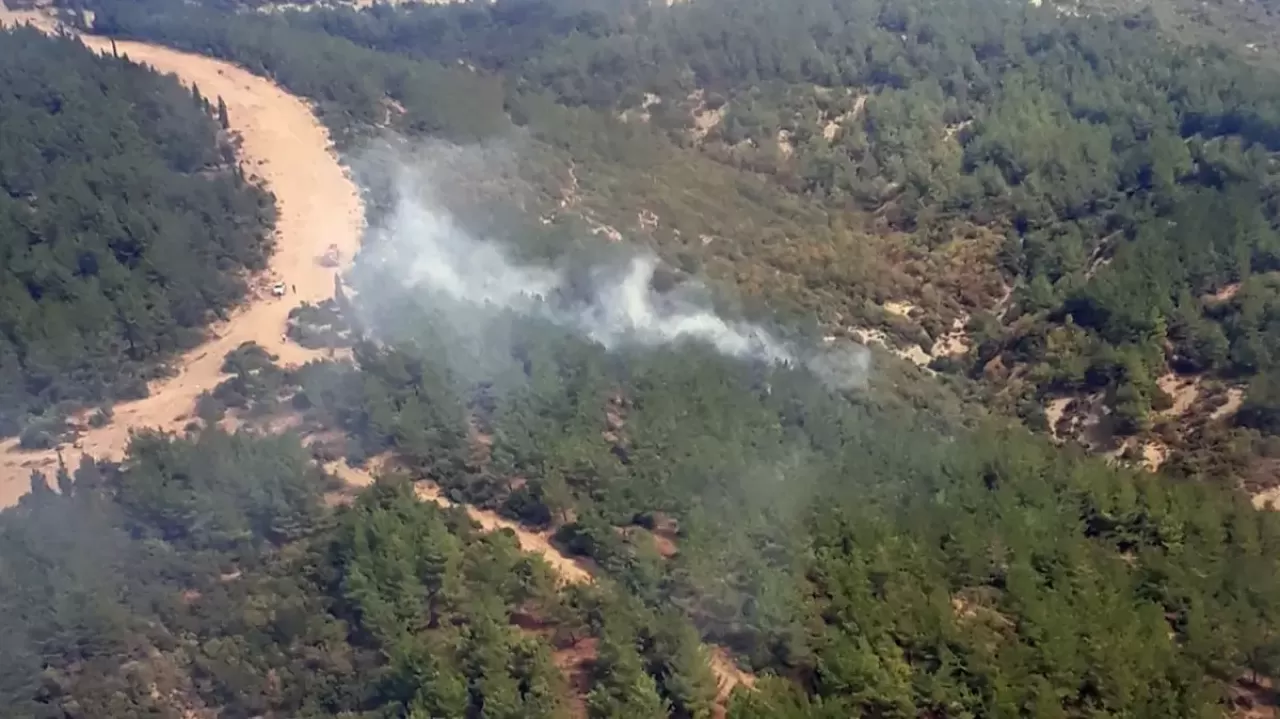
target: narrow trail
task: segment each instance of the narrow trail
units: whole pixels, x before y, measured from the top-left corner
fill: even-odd
[[[471,519],[487,532],[505,529],[513,532],[523,552],[539,555],[549,564],[563,582],[571,584],[584,584],[593,582],[593,576],[587,564],[567,556],[554,546],[546,534],[529,530],[518,523],[500,516],[495,512],[464,504],[463,506]],[[353,487],[364,487],[371,484],[382,463],[375,460],[371,462],[372,470],[352,468],[342,461],[326,464],[325,469]],[[427,481],[417,481],[414,485],[415,493],[420,500],[432,502],[443,507],[459,506],[443,495],[438,485]]]
[[[506,529],[514,533],[522,550],[542,557],[565,584],[588,584],[594,582],[592,568],[588,563],[569,557],[553,545],[546,533],[532,531],[491,511],[468,505],[457,505],[442,494],[438,485],[428,481],[418,481],[414,483],[415,493],[420,500],[432,502],[443,507],[462,506],[470,518],[488,532]],[[734,689],[740,685],[749,688],[754,686],[756,677],[738,666],[724,647],[707,644],[706,648],[708,664],[717,682],[717,702],[722,716],[723,706]],[[385,465],[386,456],[370,462],[371,469],[354,469],[341,461],[325,464],[326,470],[336,475],[351,487],[364,487],[373,483],[375,476]]]
[[[205,96],[226,101],[232,131],[241,137],[239,159],[247,174],[259,176],[276,196],[279,211],[275,249],[266,272],[252,279],[251,286],[261,287],[278,280],[297,289],[280,299],[260,290],[232,314],[230,320],[210,327],[210,340],[173,361],[174,376],[151,384],[149,398],[114,405],[114,420],[106,427],[84,430],[75,445],[61,447],[72,463],[82,450],[100,458],[120,459],[128,445],[130,429],[181,430],[192,414],[197,396],[221,382],[223,356],[244,342],[253,341],[279,356],[281,365],[296,365],[325,355],[286,341],[283,336],[289,311],[303,301],[320,302],[332,296],[336,269],[323,267],[316,261],[332,243],[348,261],[359,247],[364,213],[355,184],[347,177],[332,148],[332,142],[307,103],[269,81],[232,64],[155,45],[116,40],[117,51],[131,60],[177,76],[185,85],[197,84]],[[31,469],[49,470],[57,465],[56,451],[24,452],[13,439],[0,443],[0,507],[12,505],[28,490]],[[0,6],[0,25],[30,23],[47,32],[55,31],[56,21],[37,11],[13,11]],[[81,40],[93,50],[111,52],[111,40],[81,33]]]

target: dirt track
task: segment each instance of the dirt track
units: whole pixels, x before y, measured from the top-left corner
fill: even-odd
[[[594,578],[588,565],[566,555],[553,545],[546,534],[532,531],[491,511],[463,504],[470,518],[488,532],[506,528],[514,533],[523,551],[543,558],[565,584],[585,584],[593,582]],[[750,688],[755,685],[756,677],[738,666],[725,648],[714,645],[706,645],[709,666],[717,682],[717,716],[723,716],[724,705],[735,687],[740,685]],[[364,487],[373,483],[376,473],[381,472],[387,458],[384,456],[371,461],[369,470],[353,468],[340,461],[327,464],[324,468],[354,487]],[[444,507],[454,506],[454,502],[443,496],[437,484],[424,481],[415,482],[415,493],[420,500],[433,502]]]
[[[125,453],[131,429],[151,427],[179,431],[191,417],[197,396],[222,381],[221,365],[225,354],[244,342],[253,341],[280,357],[281,365],[299,364],[323,355],[286,341],[283,334],[289,310],[303,301],[319,301],[332,297],[334,270],[322,267],[316,262],[330,244],[336,244],[347,261],[358,250],[363,213],[356,187],[342,170],[327,133],[304,102],[266,80],[227,63],[162,47],[129,41],[116,41],[116,49],[133,60],[176,75],[185,84],[196,83],[207,97],[222,97],[227,105],[232,129],[242,137],[240,160],[247,171],[264,179],[278,201],[277,248],[263,281],[281,280],[297,289],[285,298],[253,297],[226,322],[212,328],[212,339],[175,361],[176,376],[152,385],[149,398],[115,405],[112,424],[82,433],[77,447],[64,447],[73,463],[81,451],[102,458],[119,458]],[[588,569],[553,546],[545,535],[530,531],[491,512],[467,506],[468,515],[486,530],[511,529],[523,550],[542,556],[565,583],[587,583],[594,580]],[[0,443],[0,507],[14,504],[28,489],[31,469],[56,467],[57,453],[20,451],[16,439]],[[710,665],[718,680],[721,702],[737,684],[752,685],[755,678],[736,667],[722,648],[710,647]],[[0,4],[0,25],[27,22],[51,32],[55,23],[37,12],[7,10]],[[352,485],[362,486],[372,482],[372,474],[336,463],[327,467]],[[435,484],[417,483],[418,498],[445,506],[452,505]],[[91,48],[110,52],[111,41],[86,35],[81,38]]]
[[[523,552],[539,555],[551,566],[561,581],[571,584],[589,583],[593,581],[592,573],[582,563],[564,554],[551,544],[549,537],[542,533],[532,531],[493,512],[468,505],[464,505],[469,517],[488,533],[506,528],[514,533]],[[359,488],[371,484],[380,462],[371,463],[376,468],[371,471],[352,468],[344,462],[332,462],[324,468],[335,474],[348,484]],[[420,481],[415,484],[415,493],[420,500],[433,502],[443,507],[455,506],[453,502],[443,495],[435,483]]]
[[[335,270],[318,265],[317,259],[331,243],[338,245],[345,261],[358,249],[363,213],[357,191],[332,151],[330,138],[307,104],[268,81],[231,64],[162,47],[135,42],[117,41],[118,51],[135,61],[178,76],[184,84],[196,83],[207,97],[221,96],[227,104],[232,129],[242,137],[240,160],[246,172],[263,178],[278,200],[277,248],[266,275],[257,279],[269,282],[275,277],[297,289],[284,298],[254,297],[232,315],[230,321],[211,328],[212,339],[173,362],[177,375],[153,384],[149,398],[116,405],[112,424],[83,433],[77,447],[63,447],[72,466],[82,450],[98,457],[119,458],[127,447],[130,429],[149,427],[180,431],[192,413],[197,396],[222,381],[220,369],[224,355],[245,341],[254,341],[278,355],[282,364],[298,364],[322,355],[283,340],[288,311],[303,301],[320,301],[332,296]],[[31,469],[56,467],[56,453],[20,451],[15,439],[0,443],[0,507],[11,505],[28,490]],[[38,13],[0,10],[0,24],[29,21],[48,31],[53,22]],[[81,37],[90,48],[109,52],[110,40],[85,35]]]

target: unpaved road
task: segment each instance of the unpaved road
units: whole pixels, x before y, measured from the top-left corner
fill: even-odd
[[[527,553],[539,555],[549,564],[562,582],[577,584],[590,583],[594,579],[585,564],[567,556],[554,546],[546,534],[532,531],[491,511],[468,505],[463,505],[469,517],[487,532],[508,529],[514,533],[522,550]],[[375,461],[370,464],[373,470],[354,469],[343,462],[334,462],[326,465],[325,469],[341,478],[347,484],[357,487],[363,487],[371,484],[381,462]],[[443,507],[455,506],[453,502],[443,495],[438,485],[432,482],[419,481],[414,484],[415,493],[420,500],[433,502]]]
[[[73,463],[81,450],[99,458],[119,459],[127,447],[131,428],[181,429],[189,419],[199,394],[216,386],[223,376],[220,370],[225,354],[250,340],[279,356],[281,364],[292,365],[323,357],[323,353],[299,347],[282,337],[289,310],[303,301],[319,302],[332,296],[335,270],[319,266],[317,259],[333,243],[347,262],[358,249],[364,214],[355,185],[347,177],[332,150],[331,140],[306,103],[266,80],[228,63],[149,44],[116,40],[116,49],[133,60],[176,75],[185,84],[197,83],[205,97],[222,97],[227,105],[232,128],[242,139],[239,159],[248,172],[260,176],[276,196],[280,212],[277,228],[277,247],[267,274],[297,288],[285,298],[253,297],[226,322],[212,328],[212,339],[175,361],[176,376],[153,384],[149,398],[115,405],[112,424],[82,433],[77,447],[64,447]],[[541,556],[565,583],[588,583],[594,580],[586,565],[561,553],[543,533],[533,532],[490,511],[466,505],[469,516],[486,531],[511,529],[523,551]],[[56,452],[23,452],[13,439],[0,444],[0,507],[12,505],[29,489],[30,470],[56,468]],[[710,666],[717,677],[721,702],[737,684],[753,685],[754,677],[738,668],[722,647],[708,647]],[[28,22],[50,32],[55,23],[37,12],[7,10],[0,4],[0,25]],[[335,463],[326,467],[352,485],[363,486],[372,482],[372,473]],[[454,504],[432,483],[416,483],[418,498],[445,506]],[[110,51],[110,40],[82,34],[82,40],[92,49]]]
[[[267,275],[256,279],[269,282],[276,278],[297,289],[283,298],[253,297],[227,321],[211,328],[211,339],[173,362],[177,375],[152,384],[149,398],[115,405],[112,424],[82,433],[78,447],[63,447],[72,467],[82,450],[100,458],[120,459],[127,446],[130,429],[147,427],[180,431],[192,413],[197,396],[219,384],[224,355],[241,344],[252,340],[278,356],[283,365],[299,364],[324,355],[287,342],[283,337],[289,310],[303,301],[319,302],[332,296],[335,269],[319,266],[317,259],[331,243],[338,246],[345,262],[358,250],[364,214],[356,187],[338,162],[329,136],[307,104],[267,80],[231,64],[154,45],[117,40],[118,51],[133,60],[176,75],[184,84],[196,83],[205,97],[222,97],[227,105],[231,127],[242,139],[240,160],[246,172],[261,177],[277,198],[279,213],[275,251]],[[0,443],[0,507],[14,504],[28,489],[31,469],[56,467],[55,452],[25,452],[12,440]],[[48,31],[54,22],[38,13],[0,9],[0,24],[29,21]],[[88,47],[109,52],[111,41],[93,36],[81,36]]]
[[[491,511],[462,504],[471,519],[487,532],[507,529],[514,533],[523,551],[542,557],[565,584],[586,584],[594,581],[589,565],[566,555],[552,544],[547,534],[532,531]],[[738,666],[725,648],[714,645],[705,645],[709,666],[717,682],[718,716],[723,716],[724,705],[734,688],[740,685],[750,688],[754,686],[756,677]],[[365,487],[373,482],[376,474],[385,467],[387,458],[384,456],[371,461],[369,470],[353,468],[340,461],[327,464],[324,468],[354,487]],[[414,484],[415,493],[420,500],[433,502],[445,508],[456,505],[442,494],[438,485],[432,482],[419,481]]]

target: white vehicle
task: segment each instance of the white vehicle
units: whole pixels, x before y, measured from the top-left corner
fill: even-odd
[[[274,284],[272,288],[272,292],[273,296],[278,297],[283,297],[286,293],[286,286],[284,282],[279,282]]]

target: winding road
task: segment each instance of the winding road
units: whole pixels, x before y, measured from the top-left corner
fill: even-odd
[[[204,96],[224,98],[232,129],[241,139],[239,159],[247,174],[258,175],[276,196],[279,211],[274,252],[267,272],[254,279],[259,288],[279,279],[297,289],[282,299],[260,291],[232,314],[229,321],[210,327],[210,340],[174,361],[175,376],[151,384],[148,398],[114,405],[114,420],[106,427],[84,430],[75,446],[62,447],[68,462],[74,465],[82,451],[99,458],[120,459],[127,448],[131,429],[145,428],[180,431],[191,418],[197,397],[222,381],[221,365],[226,354],[244,342],[253,341],[279,356],[281,365],[300,364],[323,355],[284,340],[288,312],[303,301],[318,302],[332,297],[335,269],[323,267],[317,261],[330,244],[336,244],[347,261],[359,247],[364,213],[355,184],[349,179],[332,147],[331,139],[308,105],[269,81],[232,64],[155,45],[116,40],[117,51],[132,60],[175,75],[185,84],[197,84]],[[12,505],[29,490],[31,469],[56,469],[56,451],[24,452],[13,438],[0,444],[0,507]],[[54,31],[56,22],[40,12],[0,9],[0,24],[30,23],[46,31]],[[80,39],[92,49],[110,53],[111,40],[83,34]]]
[[[115,404],[112,423],[98,429],[84,427],[75,445],[61,448],[70,464],[83,452],[103,459],[122,459],[132,430],[148,428],[179,432],[192,418],[198,396],[225,379],[220,367],[226,354],[245,342],[254,342],[278,356],[280,365],[290,366],[325,357],[325,353],[302,348],[283,337],[289,311],[303,302],[319,302],[332,297],[335,273],[346,267],[326,268],[317,261],[331,245],[337,246],[344,262],[349,262],[359,247],[363,226],[363,209],[357,188],[343,169],[329,135],[308,104],[270,81],[227,62],[146,43],[115,40],[116,51],[134,61],[176,76],[184,85],[196,84],[207,98],[221,97],[227,105],[231,130],[240,137],[239,160],[246,173],[260,177],[277,199],[276,247],[266,271],[251,284],[261,289],[278,280],[297,288],[282,299],[258,290],[224,322],[210,328],[210,340],[173,361],[174,376],[152,384],[147,399]],[[593,577],[587,567],[556,549],[545,534],[534,532],[487,510],[466,506],[467,513],[486,531],[512,530],[524,551],[542,556],[565,583],[592,583]],[[40,469],[51,475],[57,464],[57,451],[23,451],[14,438],[0,443],[0,508],[13,505],[29,490],[31,470]],[[723,703],[734,686],[754,684],[754,677],[736,667],[723,647],[708,646],[708,660],[719,685],[718,700]],[[59,29],[56,21],[43,12],[10,10],[0,3],[0,26],[28,23],[50,33]],[[374,479],[371,472],[336,463],[326,467],[354,486],[366,485]],[[446,506],[451,504],[432,483],[422,482],[417,487],[418,498]],[[100,52],[112,51],[111,39],[80,33],[85,45]]]

